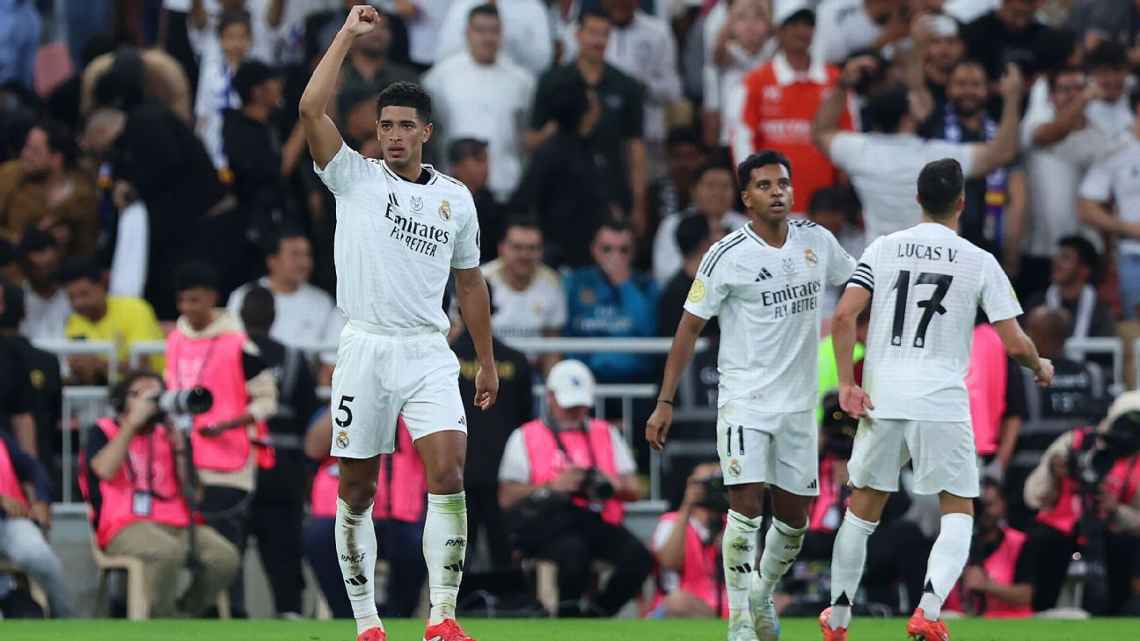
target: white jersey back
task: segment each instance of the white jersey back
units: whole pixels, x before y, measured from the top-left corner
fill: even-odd
[[[786,413],[812,409],[817,401],[817,359],[821,314],[821,300],[827,284],[837,285],[848,280],[856,263],[827,230],[807,221],[790,221],[787,239],[781,248],[771,247],[756,235],[748,224],[715,243],[704,256],[684,307],[690,313],[705,319],[718,315],[721,333],[718,360],[719,382],[718,407],[735,400],[747,401],[757,412]]]
[[[479,262],[479,226],[473,199],[464,185],[426,165],[423,184],[401,178],[381,161],[367,159],[344,144],[323,170],[314,166],[317,174],[335,196],[337,221],[334,244],[334,258],[337,277],[337,305],[349,319],[372,324],[378,332],[408,333],[423,329],[446,332],[450,324],[441,303],[450,270],[476,268]]]
[[[862,384],[875,407],[870,414],[877,418],[943,421],[966,421],[970,419],[968,396],[964,381],[968,369],[975,316],[980,305],[992,323],[1018,316],[1022,311],[1008,278],[993,256],[957,235],[955,231],[941,224],[925,223],[875,239],[867,248],[847,287],[861,286],[873,293]]]

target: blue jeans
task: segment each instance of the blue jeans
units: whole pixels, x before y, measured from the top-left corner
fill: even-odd
[[[1122,307],[1124,319],[1133,320],[1140,319],[1140,279],[1140,254],[1122,252],[1118,258],[1118,265],[1120,281]]]
[[[428,573],[422,554],[423,523],[411,523],[394,520],[375,520],[374,524],[379,547],[378,557],[389,563],[388,589],[387,602],[378,610],[382,616],[407,618],[413,615],[418,607],[423,584]],[[335,518],[318,518],[310,520],[304,531],[305,556],[316,577],[334,618],[353,618],[353,613],[344,587],[335,544]]]
[[[68,618],[76,615],[69,593],[68,584],[60,561],[36,524],[27,518],[0,517],[0,557],[4,557],[38,583],[47,595],[51,615],[56,618]]]

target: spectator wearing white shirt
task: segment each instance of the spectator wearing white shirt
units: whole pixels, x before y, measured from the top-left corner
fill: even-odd
[[[776,39],[772,38],[771,21],[766,3],[762,0],[735,0],[728,9],[720,2],[712,11],[720,11],[725,17],[713,42],[704,68],[703,97],[705,144],[711,147],[730,146],[735,126],[740,122],[745,96],[744,79],[747,74],[769,60],[775,52]],[[711,17],[706,23],[706,39],[712,22]]]
[[[500,13],[503,29],[504,50],[510,58],[536,78],[553,62],[553,44],[546,9],[538,0],[494,0],[494,4]],[[488,0],[453,0],[439,30],[435,58],[438,62],[463,50],[469,15],[474,7],[485,4]]]
[[[905,12],[907,5],[903,0],[823,0],[817,10],[817,28],[811,53],[812,58],[831,64],[841,64],[853,53],[868,49],[881,50],[908,37],[910,29],[910,23]]]
[[[510,346],[513,338],[551,337],[561,335],[567,319],[566,300],[561,275],[541,262],[543,250],[543,237],[538,222],[529,218],[520,217],[510,220],[498,248],[499,257],[482,266],[483,275],[492,287],[492,325],[495,336]],[[543,356],[544,372],[559,359],[557,353]]]
[[[859,56],[847,62],[839,78],[838,90],[831,93],[817,113],[811,129],[814,143],[839,168],[848,173],[863,205],[865,236],[868,243],[878,237],[921,223],[921,209],[916,200],[916,182],[918,173],[926,163],[947,157],[958,160],[967,178],[981,177],[1013,160],[1017,151],[1017,132],[1023,83],[1020,72],[1011,64],[1001,82],[1004,105],[1001,119],[994,136],[985,143],[954,143],[921,139],[914,133],[927,114],[912,113],[913,104],[905,86],[888,86],[875,90],[868,98],[866,113],[872,129],[870,134],[841,132],[839,128],[840,117],[846,105],[847,95],[876,64],[871,57]]]
[[[422,70],[426,70],[437,60],[436,55],[440,31],[452,0],[394,0],[394,11],[407,24],[410,61]]]
[[[216,169],[223,170],[228,166],[223,149],[222,125],[224,110],[241,108],[241,100],[232,82],[237,69],[248,56],[252,40],[249,14],[242,11],[226,12],[219,20],[217,31],[221,55],[210,54],[201,61],[194,111],[196,132],[203,142]]]
[[[681,86],[677,63],[677,50],[672,31],[664,21],[637,10],[637,0],[602,0],[602,8],[609,17],[612,26],[605,52],[605,60],[619,70],[640,81],[646,87],[644,112],[643,137],[651,147],[651,156],[655,156],[651,146],[662,146],[666,136],[666,108],[681,99]],[[577,38],[568,38],[563,43],[565,59],[577,55],[578,42]]]
[[[669,215],[662,220],[655,236],[652,265],[654,278],[663,288],[682,266],[684,257],[676,237],[676,230],[682,219],[694,216],[703,216],[709,227],[709,242],[714,243],[748,222],[748,218],[732,209],[736,199],[735,177],[732,168],[723,164],[709,163],[699,168],[695,176],[692,191],[692,206],[684,211]]]
[[[268,275],[238,288],[230,296],[227,302],[227,310],[239,315],[246,294],[252,287],[259,285],[273,292],[276,314],[269,333],[270,337],[288,346],[302,348],[312,355],[313,347],[336,344],[345,320],[328,293],[308,283],[313,265],[310,243],[304,234],[298,230],[284,229],[278,236],[266,261]],[[320,367],[319,385],[329,385],[336,358],[335,351],[319,353]]]
[[[1127,50],[1120,44],[1110,41],[1103,41],[1085,55],[1085,63],[1093,81],[1099,89],[1100,94],[1090,101],[1086,109],[1086,113],[1091,125],[1103,132],[1109,139],[1130,136],[1135,118],[1127,93],[1127,84],[1130,68]]]
[[[528,121],[527,114],[535,89],[535,81],[527,72],[500,53],[504,25],[495,6],[489,3],[473,7],[468,18],[467,50],[453,55],[439,62],[424,76],[423,85],[432,95],[436,110],[436,122],[442,131],[441,142],[445,149],[449,141],[464,138],[480,138],[488,141],[489,173],[488,186],[500,202],[507,200],[518,183],[522,170],[523,132]]]
[[[1042,291],[1050,284],[1048,278],[1055,248],[1062,238],[1077,234],[1099,243],[1098,234],[1081,223],[1076,214],[1079,185],[1085,173],[1097,158],[1111,152],[1113,146],[1100,130],[1091,126],[1086,114],[1088,103],[1101,93],[1096,83],[1088,83],[1085,71],[1069,66],[1053,73],[1048,78],[1048,99],[1042,104],[1031,103],[1022,125],[1020,136],[1027,176],[1029,203],[1025,245],[1017,282],[1018,291],[1026,297]]]
[[[191,0],[189,10],[188,33],[189,42],[201,64],[222,54],[219,31],[223,16],[228,13],[245,12],[249,17],[251,42],[248,55],[267,63],[273,63],[275,59],[275,31],[281,20],[281,13],[287,0]]]
[[[68,297],[56,275],[62,260],[61,252],[54,238],[49,233],[33,227],[25,232],[18,247],[23,272],[26,279],[24,284],[25,302],[25,315],[20,327],[20,333],[31,341],[64,339],[66,323],[72,311]]]
[[[1140,319],[1140,118],[1133,125],[1132,137],[1126,146],[1108,157],[1098,161],[1090,169],[1081,184],[1079,212],[1081,220],[1104,233],[1114,235],[1119,239],[1117,265],[1121,290],[1121,302],[1124,319]],[[1131,97],[1132,108],[1135,114],[1140,103],[1140,92],[1134,92]],[[1109,203],[1115,201],[1115,216],[1109,208]]]

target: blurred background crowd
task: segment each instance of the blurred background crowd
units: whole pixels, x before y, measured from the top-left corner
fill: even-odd
[[[968,386],[986,488],[979,502],[977,545],[959,591],[959,610],[978,615],[1027,615],[1068,606],[1099,614],[1140,613],[1140,399],[1133,348],[1140,324],[1140,0],[375,0],[384,22],[353,46],[330,113],[349,146],[377,158],[375,96],[392,81],[417,80],[431,92],[436,116],[426,160],[466,184],[477,204],[503,390],[493,412],[470,411],[467,489],[473,534],[465,608],[578,615],[712,616],[724,608],[717,537],[724,509],[715,461],[716,325],[682,385],[673,442],[663,460],[651,457],[640,433],[654,396],[629,387],[658,381],[664,347],[609,348],[554,338],[634,339],[672,336],[699,262],[709,245],[746,222],[732,165],[758,149],[777,149],[793,161],[794,212],[829,229],[854,257],[875,237],[919,222],[913,181],[924,161],[960,158],[969,178],[960,233],[996,256],[1016,286],[1027,330],[1057,369],[1055,385],[1042,391],[1005,356],[993,330],[979,318]],[[19,581],[0,579],[0,611],[64,616],[89,610],[63,576],[47,504],[80,495],[91,507],[95,562],[105,570],[123,557],[146,559],[144,598],[127,586],[110,606],[159,616],[219,609],[245,614],[239,555],[255,538],[278,616],[313,614],[302,601],[306,583],[320,587],[326,613],[351,616],[335,561],[332,531],[336,466],[327,456],[335,425],[351,408],[322,408],[343,320],[334,303],[334,199],[317,180],[297,123],[297,102],[311,71],[355,2],[334,0],[0,0],[0,576],[28,577],[44,596],[36,606]],[[821,330],[821,495],[813,511],[812,537],[779,605],[789,612],[811,612],[827,595],[826,563],[846,499],[846,464],[853,428],[828,394],[837,383],[826,323]],[[410,616],[421,604],[422,468],[408,442],[382,466],[376,513],[388,587],[383,612]],[[937,526],[936,506],[903,492],[871,542],[866,603],[883,612],[909,612],[921,592],[922,564]],[[212,384],[224,392],[193,452],[203,491],[182,496],[177,479],[182,437],[145,419],[139,400],[151,388],[204,384],[224,351],[229,370]],[[199,505],[207,518],[194,543],[204,569],[181,598],[171,588],[188,549],[186,500]],[[97,425],[65,412],[65,389],[94,386],[110,398]],[[469,403],[476,366],[471,341],[455,312],[451,338]],[[589,411],[622,419],[624,431],[589,419]],[[111,343],[110,353],[75,346]]]

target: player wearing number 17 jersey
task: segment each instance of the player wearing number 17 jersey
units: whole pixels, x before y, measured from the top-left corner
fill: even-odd
[[[919,641],[950,641],[948,632],[940,617],[942,604],[961,573],[971,548],[973,498],[979,495],[978,467],[965,384],[976,312],[980,306],[994,326],[1010,355],[1035,373],[1039,385],[1049,385],[1054,372],[1050,361],[1040,358],[1035,347],[1016,322],[1022,311],[1008,279],[993,256],[958,236],[956,229],[964,204],[962,168],[956,160],[946,159],[927,164],[919,174],[917,190],[924,223],[877,239],[868,246],[837,307],[832,327],[839,376],[841,407],[853,416],[861,417],[848,470],[854,493],[833,547],[831,607],[819,617],[825,641],[844,641],[865,560],[867,539],[876,528],[889,494],[898,490],[899,471],[909,460],[914,468],[914,490],[920,494],[938,494],[942,515],[940,532],[928,560],[924,594],[907,627],[908,636]],[[870,301],[871,308],[862,387],[854,386],[852,356],[856,318]]]
[[[428,572],[430,614],[423,641],[471,641],[455,621],[455,606],[465,558],[467,521],[462,475],[466,449],[466,418],[458,387],[459,364],[444,338],[449,325],[441,303],[449,275],[454,275],[457,299],[479,356],[474,404],[485,410],[495,401],[498,381],[492,350],[488,292],[479,268],[478,221],[472,197],[462,184],[421,163],[422,148],[432,135],[430,96],[414,83],[394,83],[378,95],[376,134],[385,160],[367,160],[346,145],[326,111],[336,86],[340,66],[356,38],[375,29],[382,18],[372,6],[355,6],[317,66],[300,100],[300,118],[317,174],[336,198],[335,256],[338,306],[349,317],[340,338],[332,384],[333,440],[331,453],[341,459],[335,535],[340,566],[357,625],[358,641],[385,641],[386,634],[377,615],[374,587],[377,542],[372,521],[372,504],[378,474],[379,454],[393,452],[398,418],[403,418],[426,470],[428,493],[422,549]]]

